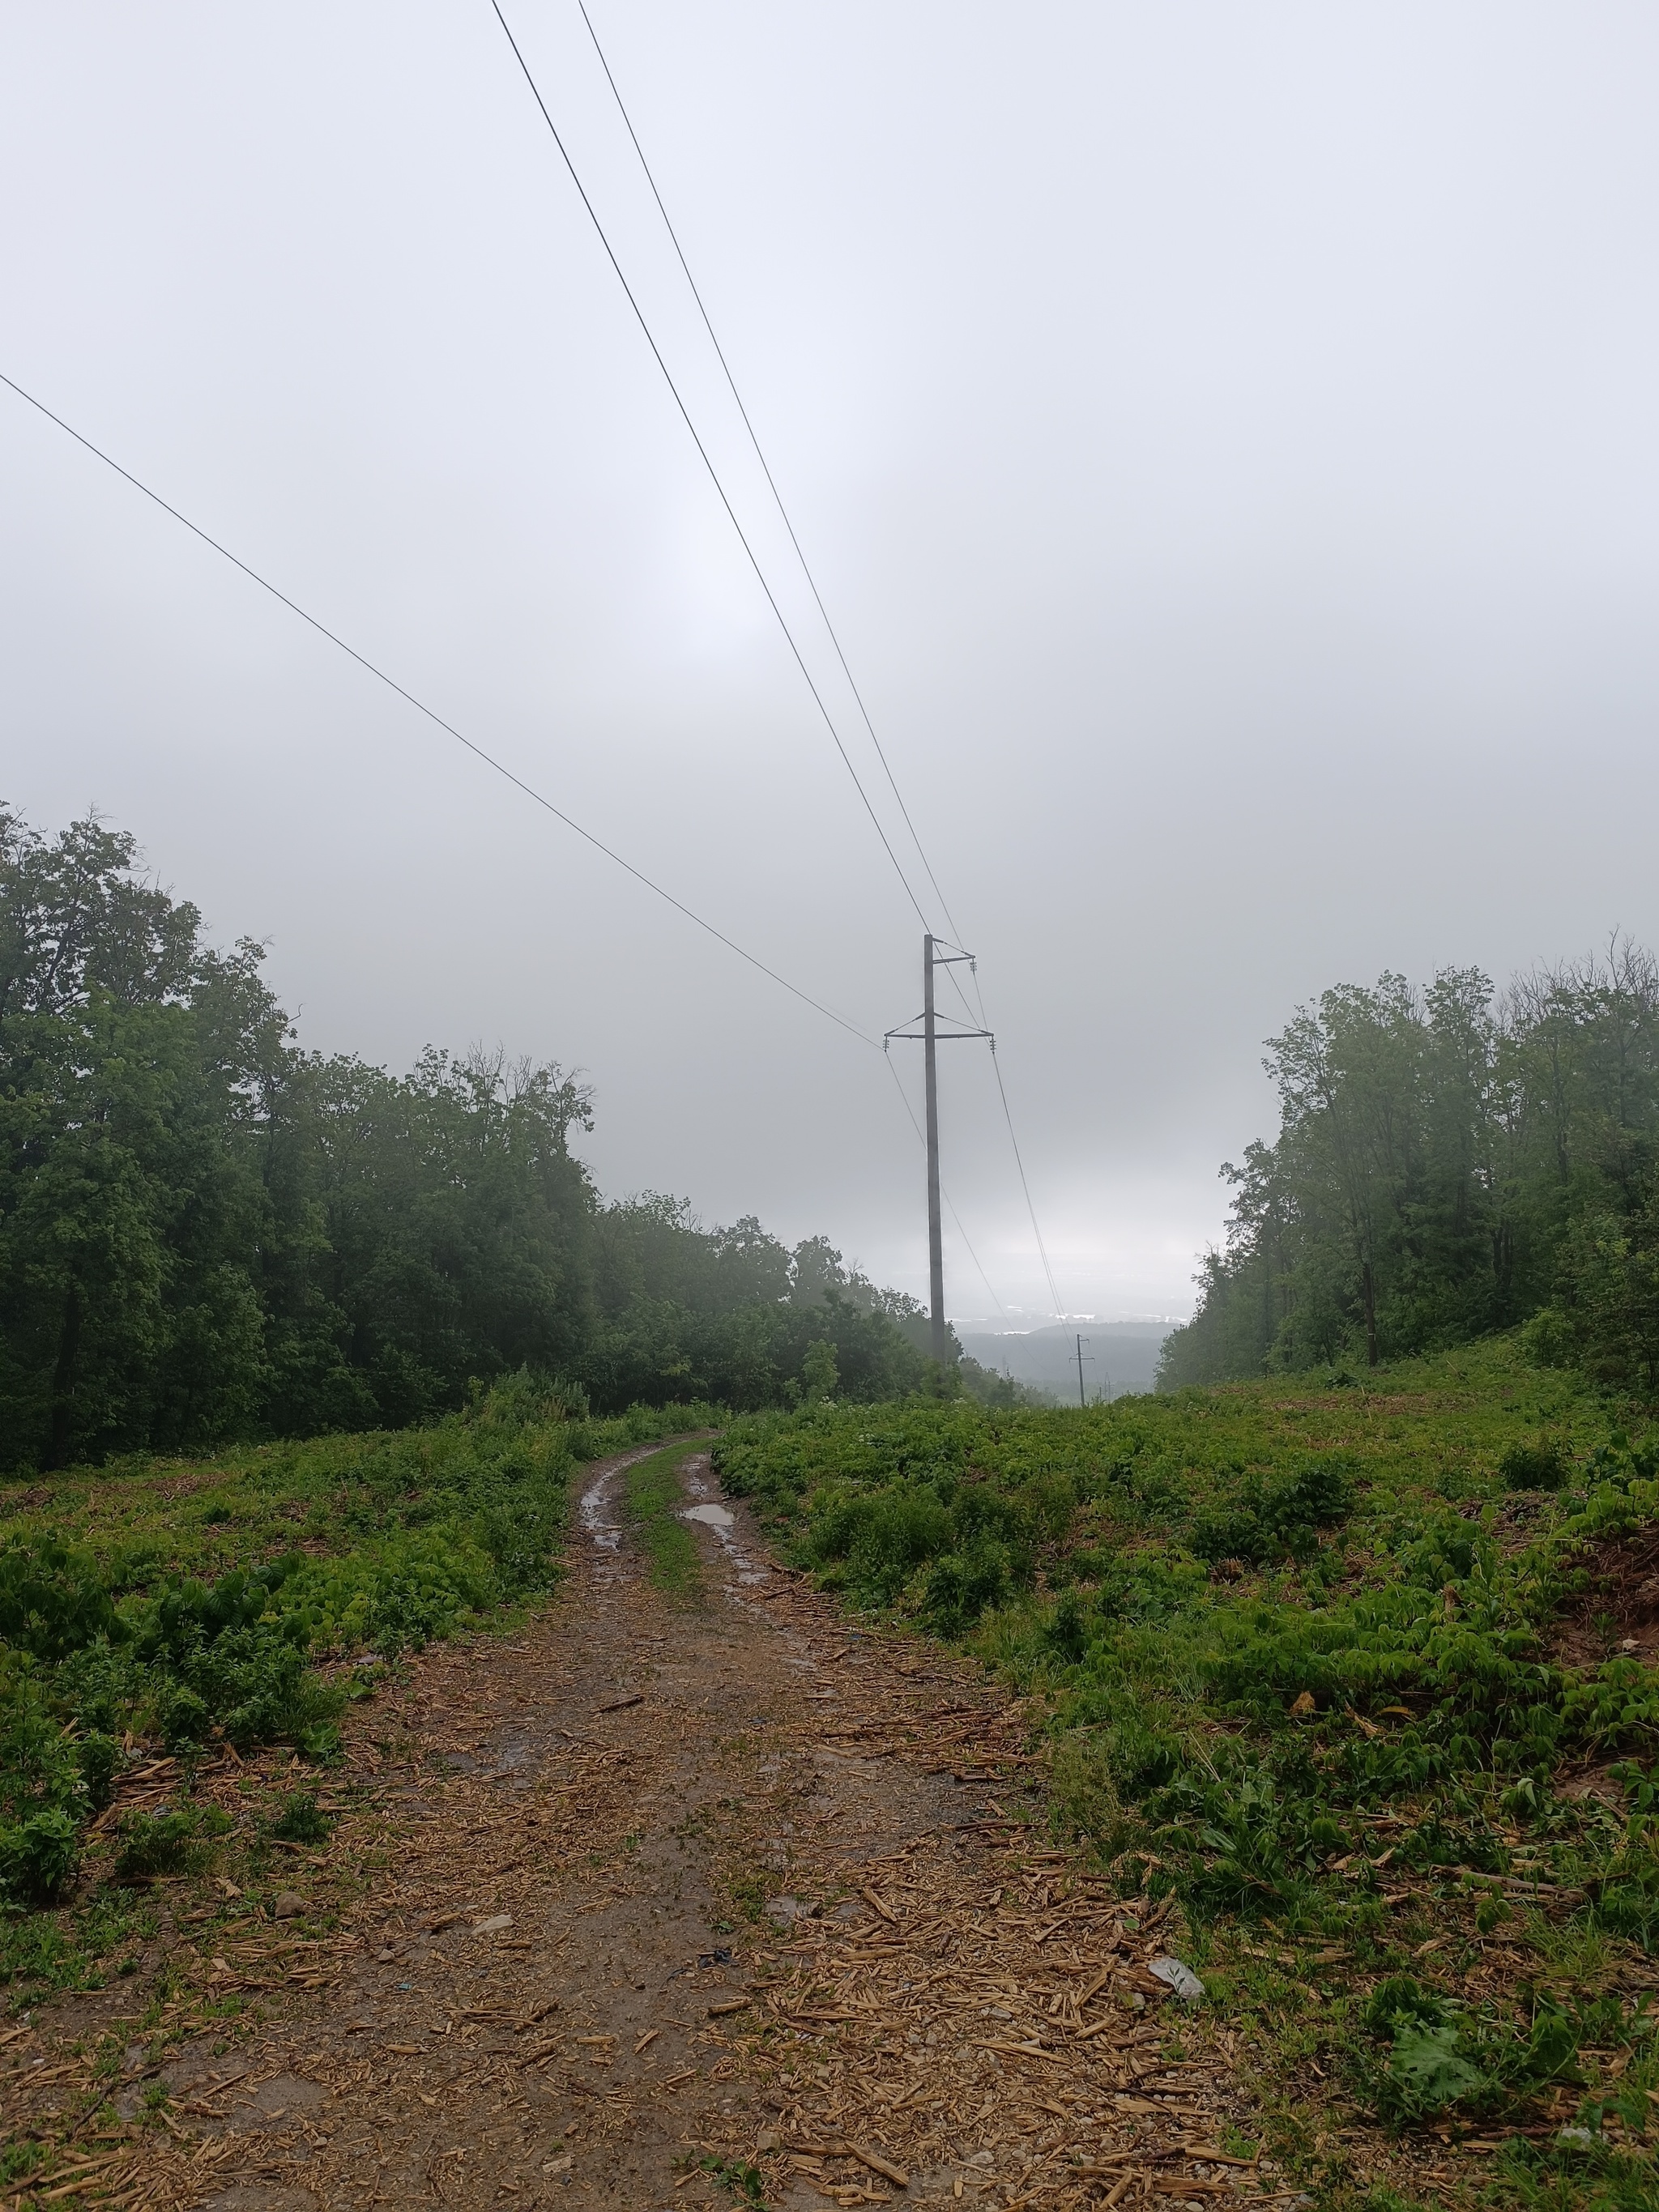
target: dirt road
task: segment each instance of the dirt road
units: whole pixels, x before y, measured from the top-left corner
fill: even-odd
[[[394,2206],[641,2207],[759,2202],[805,2212],[835,2204],[943,2200],[1002,2207],[1112,2203],[1150,2194],[1269,2201],[1275,2182],[1222,2138],[1238,2112],[1226,2045],[1157,1978],[1158,1923],[1017,1822],[1037,1781],[1018,1711],[974,1671],[911,1639],[850,1632],[831,1603],[769,1562],[740,1508],[720,1503],[702,1454],[684,1469],[704,1562],[701,1601],[671,1606],[648,1586],[620,1525],[621,1460],[586,1469],[560,1596],[518,1635],[447,1644],[411,1662],[403,1686],[356,1710],[349,1732],[349,1806],[325,1850],[295,1859],[295,1893],[198,1966],[210,1988],[260,1992],[270,2016],[251,2029],[129,2051],[113,2150],[87,2137],[82,2201],[275,2212]],[[99,2030],[86,2002],[44,2012],[29,2039],[4,2051],[15,2113],[42,2110],[44,2064]],[[76,2176],[58,2157],[41,2188],[72,2195]]]

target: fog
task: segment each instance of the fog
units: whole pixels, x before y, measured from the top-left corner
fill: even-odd
[[[593,3],[594,21],[981,987],[1064,1310],[1104,1319],[1187,1311],[1194,1255],[1223,1223],[1218,1164],[1273,1127],[1259,1042],[1327,983],[1475,963],[1494,975],[1659,926],[1655,870],[1656,256],[1659,17],[1636,5],[1279,8]],[[686,905],[874,1038],[920,1006],[921,924],[815,707],[489,5],[290,4],[279,10],[98,6],[0,12],[0,368]],[[674,1190],[711,1221],[753,1212],[786,1237],[823,1230],[876,1277],[927,1292],[921,1156],[882,1056],[755,973],[525,799],[10,393],[0,388],[0,793],[45,830],[95,804],[226,939],[258,936],[307,1043],[405,1066],[423,1044],[486,1042],[582,1067],[598,1093],[586,1154],[605,1191]],[[724,388],[573,0],[523,0],[506,11],[878,812],[930,913],[938,913]],[[994,1331],[1053,1319],[984,1047],[942,1054],[944,1178],[983,1276],[946,1216],[947,1306]],[[919,1113],[919,1048],[897,1043],[893,1061]]]

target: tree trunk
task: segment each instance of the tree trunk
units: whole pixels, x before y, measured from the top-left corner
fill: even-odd
[[[78,1285],[71,1283],[65,1300],[53,1382],[49,1443],[46,1465],[48,1471],[58,1470],[68,1464],[71,1445],[75,1382],[81,1321],[81,1310]]]
[[[1362,1285],[1366,1334],[1368,1365],[1374,1370],[1379,1363],[1373,1271],[1369,1258],[1362,1265]]]

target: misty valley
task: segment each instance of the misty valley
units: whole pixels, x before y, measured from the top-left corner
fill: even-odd
[[[884,2202],[916,2193],[1034,2203],[1033,2126],[1057,2203],[1243,2194],[1252,2202],[1648,2205],[1653,2198],[1659,1692],[1659,969],[1634,945],[1495,988],[1473,970],[1331,989],[1269,1045],[1280,1127],[1234,1166],[1228,1240],[1203,1261],[1193,1321],[966,1331],[936,1363],[923,1307],[848,1268],[827,1237],[786,1245],[751,1217],[712,1230],[671,1196],[605,1197],[571,1147],[599,1105],[559,1065],[429,1050],[408,1075],[305,1049],[247,942],[215,949],[195,908],[146,880],[125,834],[91,818],[50,837],[6,815],[0,866],[0,1948],[17,2114],[0,2161],[9,2203],[54,2202],[104,2174],[117,2202],[188,2202],[185,2084],[231,2080],[304,2012],[296,1956],[381,1961],[384,2002],[417,2002],[414,1960],[455,1922],[500,1936],[499,1978],[536,1946],[531,1922],[398,1885],[386,1774],[411,1802],[477,1742],[413,1759],[406,1704],[435,1664],[470,1698],[549,1623],[623,1641],[580,1705],[548,1675],[525,1706],[556,1723],[535,1804],[565,1808],[546,1876],[602,1863],[619,1897],[654,1816],[642,1797],[620,1829],[580,1758],[600,1718],[647,1709],[677,1649],[719,1683],[722,1608],[809,1608],[741,1696],[755,1705],[791,1666],[841,1671],[799,1725],[806,1748],[877,1743],[869,1830],[906,1775],[909,1851],[996,1850],[1003,1872],[908,1923],[887,1847],[853,1850],[803,1903],[811,1784],[764,1847],[729,1833],[701,1875],[711,2023],[666,2084],[690,2101],[674,2201]],[[967,1971],[996,1929],[1025,1947],[974,2017],[1016,2027],[936,2047],[945,2010],[852,2059],[860,2015],[811,1990],[763,2019],[760,1998],[841,1923],[863,1914],[854,1980],[912,1926],[939,1975]],[[860,1713],[859,1666],[1001,1700],[979,1764]],[[511,2172],[573,2204],[622,2187],[574,2088]],[[434,2068],[422,2111],[462,2079],[436,2014],[384,2050]],[[317,2203],[327,2132],[281,2151],[280,2181]],[[690,1824],[663,1831],[697,1853],[777,1754]],[[1170,2103],[1136,2054],[1218,2086],[1210,2107]],[[1040,1957],[1033,1929],[1086,1903],[1097,1934]],[[638,2016],[638,2086],[653,2097],[655,2017]],[[621,2033],[592,2029],[568,2047],[597,2069]],[[320,2051],[309,2063],[340,2100],[358,2076]],[[490,2019],[488,1977],[443,2017]],[[772,1723],[734,1715],[711,1761]],[[956,2100],[927,2135],[924,2075]],[[239,2136],[199,2136],[230,2179]],[[1065,2101],[1019,2076],[1066,2066]],[[543,1879],[531,1845],[503,1865],[521,1883]]]

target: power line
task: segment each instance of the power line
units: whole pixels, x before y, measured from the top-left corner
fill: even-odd
[[[816,605],[894,796],[930,882],[954,935],[960,934],[935,872],[923,846],[849,664],[772,471],[720,342],[678,237],[611,69],[584,0],[578,0],[579,9],[617,106],[659,213],[746,432]],[[952,967],[949,976],[958,997],[971,1018],[973,1011]],[[980,998],[980,1019],[982,1025],[989,1027],[974,969],[975,998]]]
[[[880,1050],[878,1041],[775,970],[633,865],[407,689],[15,380],[0,371],[0,382],[357,665],[448,735],[482,763],[498,775],[676,911],[760,973],[862,1042]],[[1007,1316],[947,1194],[946,1201],[963,1243],[999,1311]],[[883,1054],[920,1142],[922,1135],[889,1054]]]
[[[585,26],[806,582],[930,884],[955,937],[961,934],[917,831],[787,508],[584,0],[578,0]],[[723,486],[500,5],[500,0],[490,2],[517,61],[758,580],[885,849],[919,916],[921,908],[890,845]],[[1058,1316],[1063,1311],[1039,1227],[994,1045],[993,1059],[1007,1128],[1042,1262]],[[989,1028],[975,969],[974,983],[982,1026]],[[952,969],[951,982],[971,1019],[972,1010]]]
[[[989,1036],[992,1060],[1006,1121],[1039,1254],[1058,1319],[1065,1319],[1065,1313],[1054,1280],[1031,1197],[997,1054],[994,1035]],[[977,976],[977,962],[970,958],[968,962],[980,1023],[988,1034],[992,1030]],[[971,1022],[975,1010],[955,973],[959,962],[948,963],[946,972]]]
[[[936,874],[924,848],[824,603],[687,259],[584,1],[577,0],[588,33],[734,401],[832,645],[918,854],[954,936],[959,933]]]
[[[1006,1123],[1040,1257],[1058,1318],[1063,1321],[1065,1315],[1034,1207],[997,1056],[994,1039],[991,1045],[991,1056]]]
[[[1006,1322],[1009,1318],[966,1233],[957,1209],[941,1182],[941,1192],[963,1245],[999,1312]],[[926,1136],[916,1121],[915,1113],[890,1054],[887,1063],[919,1143],[926,1149]]]
[[[497,0],[490,0],[493,9],[668,387],[811,696],[906,893],[925,928],[931,926],[854,765],[792,631],[738,519],[615,252]]]
[[[0,371],[0,381],[330,642],[511,784],[624,872],[760,973],[872,1048],[881,1050],[880,1042],[769,966],[614,850],[377,665],[17,383]]]

